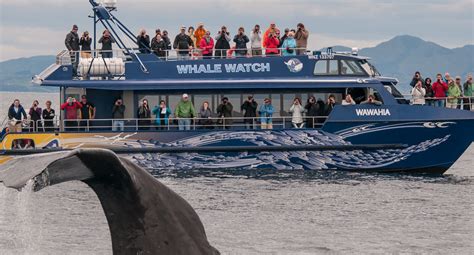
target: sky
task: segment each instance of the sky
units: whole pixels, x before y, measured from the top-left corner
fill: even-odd
[[[114,14],[136,34],[143,27],[152,35],[156,28],[167,29],[173,37],[182,25],[195,26],[201,21],[214,35],[221,25],[226,25],[235,34],[239,26],[244,26],[249,33],[255,24],[260,24],[264,28],[274,21],[280,29],[293,28],[300,22],[304,23],[310,32],[309,48],[314,49],[338,45],[362,48],[375,46],[398,35],[413,35],[449,48],[461,47],[467,44],[474,44],[474,0],[286,0],[153,0],[118,0],[118,12]],[[0,0],[0,61],[28,56],[56,54],[65,48],[64,43],[65,35],[70,31],[73,24],[77,24],[80,32],[93,30],[92,19],[87,16],[92,13],[88,0]]]

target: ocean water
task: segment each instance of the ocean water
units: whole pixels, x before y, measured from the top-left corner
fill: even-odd
[[[167,185],[187,200],[195,209],[203,222],[210,243],[225,254],[367,254],[380,253],[401,254],[473,254],[474,247],[474,144],[443,177],[427,177],[329,172],[324,171],[273,173],[258,172],[246,173],[222,173],[155,174],[157,179]],[[107,223],[99,201],[94,192],[81,182],[70,182],[47,188],[37,193],[28,192],[28,187],[22,192],[0,186],[0,254],[111,254],[111,241]],[[13,94],[24,101],[32,101],[27,95]],[[2,110],[4,102],[2,93]]]

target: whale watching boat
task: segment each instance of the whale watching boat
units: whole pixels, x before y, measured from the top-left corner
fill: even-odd
[[[78,60],[77,75],[73,75],[74,64],[70,57],[75,54],[65,50],[58,54],[55,63],[33,78],[33,82],[41,86],[60,88],[61,105],[71,97],[78,98],[83,95],[96,106],[95,119],[85,120],[65,119],[64,110],[55,117],[53,128],[46,129],[42,119],[22,132],[13,132],[4,128],[0,138],[0,164],[8,164],[9,159],[33,154],[84,148],[106,148],[131,159],[140,165],[153,169],[200,170],[222,170],[226,169],[249,170],[260,169],[283,170],[339,170],[441,174],[448,170],[474,140],[474,112],[436,107],[410,105],[397,90],[398,79],[382,76],[366,57],[358,56],[356,49],[352,52],[308,51],[301,55],[291,56],[271,55],[235,57],[230,54],[224,58],[204,58],[192,50],[190,59],[178,60],[175,51],[170,50],[162,57],[136,49],[136,38],[114,14],[115,7],[91,0],[95,24],[101,24],[111,32],[119,49],[113,51],[113,58],[105,58],[102,50],[92,50],[92,57]],[[224,117],[214,114],[202,120],[200,115],[184,119],[171,115],[165,124],[158,126],[153,118],[139,120],[137,110],[143,99],[147,99],[152,108],[163,100],[174,110],[184,94],[188,94],[197,112],[205,100],[214,113],[224,97],[233,105],[232,117]],[[289,110],[295,98],[300,98],[304,105],[309,98],[327,100],[331,94],[337,103],[327,115],[303,116],[306,124],[301,128],[295,128]],[[240,107],[251,96],[260,108],[266,99],[272,103],[273,115],[246,118]],[[123,128],[113,129],[112,108],[119,97],[125,107]],[[341,105],[345,95],[351,95],[356,104]],[[189,120],[189,130],[179,130],[178,121]]]

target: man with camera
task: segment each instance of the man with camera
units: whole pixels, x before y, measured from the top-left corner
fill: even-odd
[[[230,41],[231,39],[230,34],[225,26],[222,26],[221,31],[219,31],[217,36],[215,38],[216,42],[215,47],[215,54],[214,54],[216,58],[225,58],[227,54],[227,50],[231,49],[230,48]]]
[[[420,72],[418,70],[413,77],[411,83],[410,81],[410,85],[411,87],[415,87],[415,85],[420,81],[422,82],[422,86],[425,87],[424,81],[422,77]]]
[[[70,33],[68,33],[65,39],[65,45],[68,50],[70,53],[73,74],[74,77],[77,76],[78,67],[79,61],[79,54],[80,48],[79,43],[80,41],[78,33],[78,27],[77,25],[73,25],[73,27]]]
[[[113,119],[112,131],[124,131],[124,113],[126,108],[124,104],[123,105],[123,100],[120,98],[116,100],[112,110],[112,117],[114,120]]]
[[[194,43],[190,36],[185,33],[187,27],[183,26],[182,26],[180,30],[180,34],[178,34],[175,38],[173,45],[174,49],[178,51],[177,56],[179,61],[180,60],[185,60],[189,59],[189,53],[193,48]]]
[[[237,57],[245,57],[247,53],[247,43],[250,41],[248,37],[245,35],[243,26],[242,28],[241,26],[238,31],[238,34],[234,37],[235,47],[236,48],[235,53]]]
[[[254,100],[253,96],[250,95],[244,103],[242,105],[240,110],[245,111],[244,116],[244,123],[246,124],[246,128],[249,129],[256,129],[256,125],[257,119],[256,121],[257,114],[256,112],[258,107],[258,103]]]
[[[64,129],[67,131],[78,131],[78,112],[82,107],[81,103],[77,102],[78,101],[74,98],[70,96],[71,97],[68,97],[67,101],[60,106],[61,110],[65,110],[65,120],[64,120],[66,128]]]
[[[295,36],[297,47],[297,55],[303,55],[306,53],[307,43],[308,45],[309,32],[302,23],[299,23],[297,26],[297,31]]]
[[[232,119],[227,119],[225,118],[230,118],[232,117],[233,105],[230,103],[228,98],[227,97],[223,97],[221,102],[223,102],[217,107],[216,111],[218,115],[219,118],[223,118],[220,120],[219,119],[219,124],[222,124],[226,129],[230,129],[233,122]]]

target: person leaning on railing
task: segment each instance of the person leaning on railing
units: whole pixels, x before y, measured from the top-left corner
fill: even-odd
[[[152,40],[151,44],[151,48],[153,52],[157,57],[161,58],[165,58],[166,56],[166,51],[167,49],[166,42],[164,41],[159,33],[157,33],[155,37]]]
[[[212,58],[213,56],[214,41],[212,37],[210,35],[210,31],[207,31],[206,33],[199,43],[199,47],[202,51],[203,58],[208,59]]]
[[[464,89],[465,103],[467,109],[465,110],[474,110],[474,102],[473,93],[474,90],[473,85],[473,78],[471,74],[470,73],[467,77],[467,79],[463,86]]]
[[[149,48],[150,50],[150,38],[145,29],[141,29],[138,36],[136,37],[138,48],[139,46],[139,52],[143,54],[148,54],[150,53]]]
[[[293,32],[289,32],[288,35],[284,41],[281,48],[283,49],[282,51],[282,55],[285,56],[296,56],[296,50],[297,44],[296,46],[296,41],[294,38],[294,34]]]
[[[305,108],[302,106],[301,99],[297,97],[294,100],[292,105],[288,112],[292,114],[292,124],[294,128],[303,128],[304,126],[304,122],[303,115],[305,111]]]
[[[11,132],[15,132],[19,133],[22,132],[22,123],[27,120],[27,115],[23,107],[20,103],[20,100],[17,99],[16,98],[8,110],[9,128],[10,133]]]
[[[424,80],[424,87],[426,92],[425,97],[425,103],[429,106],[434,106],[434,102],[433,97],[434,97],[434,93],[432,85],[432,81],[429,77]]]
[[[181,25],[180,32],[175,38],[173,45],[174,49],[178,51],[177,56],[179,61],[180,60],[185,60],[189,59],[189,53],[190,51],[193,47],[193,42],[190,36],[189,36],[185,33],[186,29],[186,27]]]

